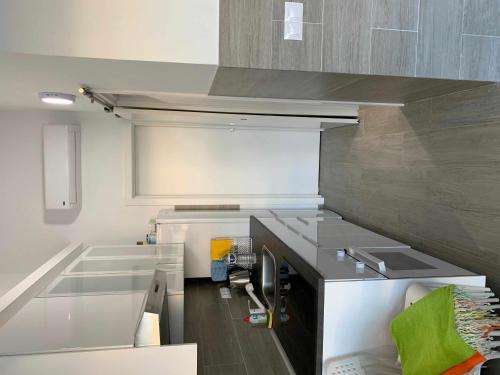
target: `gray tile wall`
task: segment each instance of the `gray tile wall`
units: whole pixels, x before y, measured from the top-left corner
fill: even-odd
[[[420,0],[420,9],[418,35],[417,58],[417,76],[433,77],[440,78],[459,78],[460,60],[460,48],[463,10],[463,0]]]
[[[335,128],[321,133],[320,192],[325,198],[326,206],[338,212],[348,220],[407,243],[417,249],[488,276],[488,283],[500,293],[500,192],[500,83],[411,103],[402,108],[366,107],[360,111],[361,124],[356,127]]]
[[[466,79],[491,80],[500,81],[500,0],[464,0],[464,10],[462,44],[462,53],[460,77]]]
[[[463,32],[467,34],[481,35],[496,36],[500,37],[500,0],[464,0],[464,17]]]
[[[283,40],[284,0],[221,0],[220,5],[219,62],[220,66],[310,71],[321,71],[323,0],[300,0],[304,5],[303,41]]]
[[[417,32],[409,31],[388,30],[380,29],[375,29],[372,31],[371,46],[370,69],[372,74],[407,76],[414,76],[416,69],[416,52]],[[386,52],[391,50],[391,54]]]
[[[295,0],[293,1],[303,3],[304,14],[303,15],[303,21],[307,23],[322,23],[322,18],[323,0]],[[285,0],[272,0],[273,4],[273,20],[284,20],[284,12]]]
[[[465,90],[487,84],[488,82],[478,81],[450,80],[380,75],[368,75],[304,71],[219,67],[215,76],[209,92],[210,95],[247,97],[317,100],[370,102],[387,103],[403,103]],[[385,61],[381,56],[381,62]]]
[[[303,35],[304,39],[302,41],[290,40],[284,40],[284,21],[272,21],[273,30],[272,51],[272,69],[314,71],[321,71],[321,48],[322,28],[321,24],[303,23]]]
[[[500,81],[500,37],[490,37],[470,35],[463,35],[462,44],[462,59],[461,76],[468,79],[479,80],[489,80]]]
[[[304,39],[300,41],[284,41],[283,36],[284,0],[220,0],[220,66],[329,72],[359,74],[379,74],[400,76],[498,81],[500,68],[500,0],[297,0],[304,3]]]
[[[272,3],[268,0],[220,0],[220,14],[219,25],[220,29],[219,38],[219,64],[225,66],[249,67],[254,68],[267,68],[271,67],[272,58],[271,43],[272,28],[271,23],[261,16],[265,14],[271,15],[272,9]]]
[[[414,0],[373,0],[372,17],[371,25],[375,28],[379,28],[418,31],[418,22],[419,2]]]
[[[356,73],[367,74],[370,70],[370,31],[371,1],[361,0],[325,0],[324,7],[323,67],[323,71],[331,72]]]

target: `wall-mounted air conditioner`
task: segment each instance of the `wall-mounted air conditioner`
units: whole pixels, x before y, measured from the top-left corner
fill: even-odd
[[[80,199],[79,195],[80,191],[80,127],[77,125],[44,125],[43,130],[44,185],[45,199],[45,208],[50,210],[55,209],[72,209],[78,207]]]

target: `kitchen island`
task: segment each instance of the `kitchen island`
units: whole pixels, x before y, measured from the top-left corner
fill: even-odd
[[[381,347],[391,347],[395,350],[389,327],[392,319],[404,309],[406,291],[412,283],[469,285],[484,287],[485,277],[474,273],[415,250],[404,244],[340,219],[328,217],[284,217],[276,215],[271,218],[251,218],[251,235],[257,260],[251,279],[259,296],[273,313],[272,327],[280,343],[297,373],[306,375],[321,375],[332,361],[361,352],[377,350]],[[282,320],[283,314],[292,318]]]

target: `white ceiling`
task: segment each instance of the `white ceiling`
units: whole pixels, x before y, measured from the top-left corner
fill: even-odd
[[[162,92],[207,94],[216,71],[216,65],[205,65],[98,59],[63,57],[23,54],[0,53],[0,110],[19,109],[56,109],[82,111],[102,111],[101,107],[97,105],[91,105],[88,99],[78,94],[78,87],[87,86],[97,90]],[[37,95],[41,91],[52,91],[70,93],[77,95],[77,102],[72,107],[54,107],[40,102]]]

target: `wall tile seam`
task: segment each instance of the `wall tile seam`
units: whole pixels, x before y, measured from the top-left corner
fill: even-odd
[[[418,0],[417,13],[417,26],[416,24],[417,32],[417,39],[415,49],[415,61],[414,76],[417,77],[418,57],[418,51],[420,36],[420,12],[421,0]]]
[[[464,30],[465,10],[465,2],[466,1],[462,0],[462,14],[461,25],[460,46],[459,69],[458,79],[459,77],[459,79],[463,78],[463,71],[462,73],[463,65],[463,48]]]
[[[369,59],[368,70],[368,74],[372,74],[372,48],[373,40],[372,42],[373,34],[373,16],[374,0],[371,0],[370,11],[370,17],[369,22],[370,30],[370,34],[369,39],[370,37],[369,46]]]
[[[420,0],[418,0],[417,21],[417,30],[405,29],[390,28],[378,27],[373,26],[373,6],[374,0],[372,0],[371,10],[370,17],[370,51],[369,60],[370,58],[369,67],[369,74],[373,73],[372,72],[372,55],[373,35],[373,31],[376,30],[398,32],[404,32],[417,33],[417,39],[415,47],[415,57],[414,74],[408,77],[416,77],[417,69],[418,47],[418,31],[420,19],[419,11],[420,9]]]
[[[273,69],[274,51],[274,39],[273,26],[274,0],[271,0],[271,4],[270,21],[270,33],[271,31],[270,40],[270,69]]]
[[[478,37],[487,38],[500,39],[500,36],[486,35],[478,34],[462,33],[462,36],[467,36]]]
[[[304,22],[299,22],[303,24],[318,25],[322,25],[322,22],[308,22],[302,21]],[[286,21],[279,19],[273,19],[270,21],[275,22],[280,22],[284,23]],[[291,22],[294,23],[300,23],[298,22]]]
[[[392,31],[405,32],[418,33],[418,30],[403,29],[389,28],[376,27],[372,27],[372,30],[377,30]]]
[[[325,1],[327,0],[323,0],[322,3],[322,7],[321,32],[321,44],[320,65],[320,71],[323,72],[323,60],[324,40],[324,29]]]

